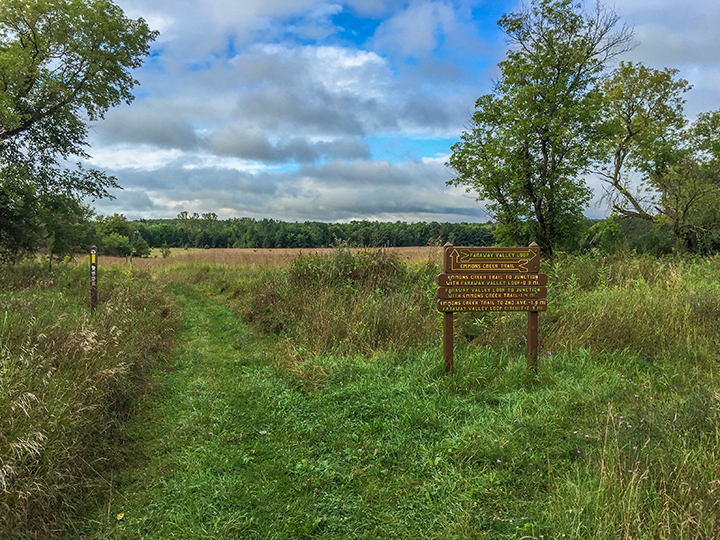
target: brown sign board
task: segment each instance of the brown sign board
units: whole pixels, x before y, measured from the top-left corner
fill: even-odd
[[[520,274],[539,273],[540,250],[535,246],[529,247],[502,248],[480,247],[448,247],[444,253],[444,268],[446,273],[505,273]]]
[[[440,287],[437,291],[437,297],[441,299],[501,299],[546,298],[547,294],[547,288],[540,286],[510,286],[462,287]]]
[[[468,286],[490,287],[539,286],[545,286],[547,283],[547,275],[538,273],[528,274],[503,274],[493,273],[489,274],[443,273],[438,275],[437,283],[441,287]]]
[[[547,311],[547,301],[543,299],[522,298],[524,299],[439,299],[437,307],[440,312],[463,312],[476,311],[481,312],[504,311]]]
[[[458,312],[501,312],[505,311],[524,312],[528,313],[527,354],[528,367],[537,372],[538,326],[538,311],[547,311],[547,275],[539,273],[540,251],[538,245],[534,242],[527,247],[496,248],[482,247],[456,247],[449,243],[444,246],[444,272],[438,276],[437,309],[443,313],[443,351],[446,374],[454,370],[453,353],[453,313]]]

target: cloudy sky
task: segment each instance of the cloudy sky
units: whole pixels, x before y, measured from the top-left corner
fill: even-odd
[[[349,221],[357,218],[387,221],[487,221],[483,207],[462,189],[446,187],[452,172],[444,166],[453,145],[467,126],[476,98],[489,91],[508,46],[495,23],[503,13],[518,9],[520,2],[505,0],[350,0],[343,2],[316,0],[115,0],[130,18],[143,17],[160,35],[143,67],[134,73],[140,82],[133,104],[114,109],[93,126],[90,143],[91,164],[116,176],[125,190],[116,192],[116,200],[91,203],[100,214],[123,213],[130,219],[175,217],[179,212],[215,212],[221,218],[239,217],[270,218],[288,221]],[[695,87],[687,96],[687,116],[720,108],[720,3],[715,0],[619,0],[612,5],[634,29],[638,46],[624,58],[642,61],[654,68],[675,67]],[[605,208],[592,205],[585,214],[595,217],[605,214]]]

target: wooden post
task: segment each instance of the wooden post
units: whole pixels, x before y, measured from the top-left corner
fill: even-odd
[[[527,347],[527,368],[537,373],[538,367],[538,311],[528,311]],[[536,248],[539,246],[533,241],[530,245],[531,248]]]
[[[538,367],[538,311],[528,311],[527,347],[527,368],[537,373]]]
[[[90,288],[91,300],[91,309],[93,312],[96,308],[98,299],[97,280],[97,246],[92,246],[90,254],[90,272],[91,284]]]
[[[445,312],[443,315],[443,344],[444,360],[445,374],[454,373],[453,343],[454,337],[453,320],[454,312]],[[454,246],[448,241],[444,246],[443,256],[444,266],[444,272],[449,272],[447,252]]]
[[[454,337],[453,332],[453,312],[444,312],[443,317],[443,340],[444,362],[445,372],[446,374],[454,372],[453,346],[453,341]]]

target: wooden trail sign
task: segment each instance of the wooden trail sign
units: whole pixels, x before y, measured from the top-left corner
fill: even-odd
[[[97,275],[97,246],[92,246],[90,253],[90,282],[91,306],[91,310],[95,311],[97,304],[98,298]]]
[[[453,312],[528,311],[527,360],[529,368],[537,371],[538,323],[538,312],[547,310],[547,275],[539,273],[540,252],[538,245],[534,242],[528,247],[499,248],[477,247],[456,247],[449,243],[444,246],[444,273],[438,275],[437,309],[443,313],[443,333],[445,373],[454,371],[453,352]]]

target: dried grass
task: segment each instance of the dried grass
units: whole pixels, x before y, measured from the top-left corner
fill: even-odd
[[[204,250],[196,249],[177,249],[172,251],[171,256],[167,258],[155,257],[140,259],[136,258],[132,259],[120,257],[99,257],[99,265],[107,267],[118,265],[122,268],[145,269],[181,264],[222,264],[232,266],[242,266],[254,269],[275,268],[287,268],[299,255],[330,255],[336,248],[322,248],[304,249],[298,248],[276,249],[248,249],[221,248]],[[399,259],[410,265],[419,264],[429,260],[440,263],[443,248],[435,246],[425,246],[423,247],[401,247],[385,248],[349,249],[354,253],[362,251],[383,251],[396,254]]]

